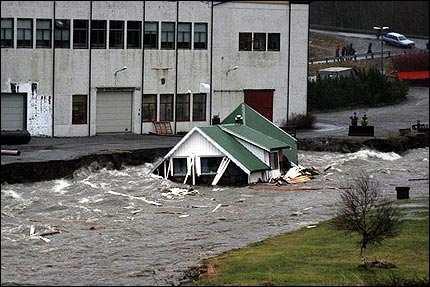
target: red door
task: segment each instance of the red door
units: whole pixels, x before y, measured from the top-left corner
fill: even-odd
[[[244,97],[245,103],[252,108],[271,121],[273,120],[273,90],[267,90],[269,89],[261,90],[250,90],[246,89],[248,90],[244,90]]]

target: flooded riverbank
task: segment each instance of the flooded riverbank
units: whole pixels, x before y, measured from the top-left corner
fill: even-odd
[[[188,193],[179,185],[152,175],[148,175],[151,165],[130,167],[120,170],[98,169],[96,165],[76,171],[73,178],[22,184],[1,184],[1,283],[65,285],[177,285],[187,269],[198,264],[201,259],[235,248],[330,218],[335,214],[335,205],[338,199],[339,187],[349,186],[354,173],[361,167],[379,180],[386,195],[395,199],[395,186],[406,185],[411,187],[411,197],[421,198],[428,203],[428,180],[407,180],[429,178],[429,148],[423,148],[408,151],[402,155],[366,150],[346,154],[308,151],[299,153],[299,162],[304,166],[313,166],[321,170],[331,165],[327,172],[306,183],[297,185],[297,188],[316,188],[307,192],[289,192],[259,191],[258,186],[233,188],[225,187],[199,187]],[[60,233],[44,236],[49,242],[30,235],[30,228],[33,224],[36,233],[57,229]]]

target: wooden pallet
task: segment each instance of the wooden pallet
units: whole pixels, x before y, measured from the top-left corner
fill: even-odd
[[[170,122],[168,121],[164,121],[156,122],[158,121],[153,121],[154,129],[155,130],[154,134],[161,135],[171,135],[173,134]]]

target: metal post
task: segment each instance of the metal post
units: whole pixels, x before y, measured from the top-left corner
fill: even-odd
[[[384,46],[383,41],[383,30],[381,26],[381,36],[380,34],[381,40],[381,72],[383,76],[384,73],[383,58],[383,44]]]

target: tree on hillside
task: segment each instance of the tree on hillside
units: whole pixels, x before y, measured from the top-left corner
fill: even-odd
[[[367,259],[365,253],[367,247],[376,244],[381,244],[384,239],[388,237],[395,236],[398,232],[399,225],[400,221],[398,208],[394,207],[392,201],[382,198],[381,194],[381,190],[377,181],[372,179],[366,172],[361,171],[358,176],[354,179],[353,186],[349,189],[343,190],[341,194],[341,206],[337,216],[334,222],[336,227],[349,233],[358,233],[360,236],[359,244],[360,248],[360,255],[366,267]]]

